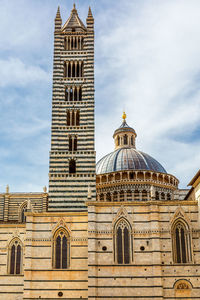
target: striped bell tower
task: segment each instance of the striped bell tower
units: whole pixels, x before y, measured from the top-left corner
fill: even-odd
[[[82,211],[87,210],[85,203],[86,199],[95,200],[96,181],[95,168],[94,129],[94,21],[90,7],[85,26],[79,17],[75,5],[74,6],[68,19],[63,26],[59,7],[56,15],[55,22],[54,45],[53,84],[52,115],[51,144],[49,174],[49,192],[48,211]]]

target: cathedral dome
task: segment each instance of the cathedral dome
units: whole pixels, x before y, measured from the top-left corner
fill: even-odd
[[[157,161],[149,155],[143,152],[142,152],[130,147],[125,148],[125,147],[118,149],[105,156],[97,163],[96,170],[97,175],[107,173],[125,170],[149,170],[164,173],[166,173],[166,171],[158,161]]]
[[[126,115],[124,112],[123,117],[123,122],[121,126],[115,130],[113,137],[115,142],[115,151],[112,152],[103,157],[96,165],[96,171],[97,175],[101,174],[114,172],[126,170],[147,170],[164,173],[167,173],[160,163],[149,155],[141,151],[138,151],[135,147],[135,139],[137,135],[134,129],[126,123]]]

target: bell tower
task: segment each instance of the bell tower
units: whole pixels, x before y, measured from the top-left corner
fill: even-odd
[[[51,144],[49,174],[49,192],[48,211],[82,211],[86,210],[85,202],[87,199],[94,200],[96,196],[95,193],[96,188],[94,136],[94,21],[91,10],[89,7],[86,25],[81,20],[74,4],[70,16],[63,26],[59,7],[55,19],[54,46],[53,79],[52,113]]]

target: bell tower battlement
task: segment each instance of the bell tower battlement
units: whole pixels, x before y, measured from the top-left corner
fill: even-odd
[[[91,10],[89,7],[86,25],[82,22],[74,5],[70,15],[63,26],[59,7],[55,19],[54,46],[53,79],[52,113],[51,144],[49,174],[49,192],[48,211],[82,211],[87,209],[85,205],[88,195],[88,189],[90,189],[90,199],[94,200],[96,196],[95,159],[96,156],[94,146],[94,43],[94,21]]]

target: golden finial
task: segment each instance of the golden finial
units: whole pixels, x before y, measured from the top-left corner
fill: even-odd
[[[126,119],[126,113],[124,111],[122,117],[125,122]]]

